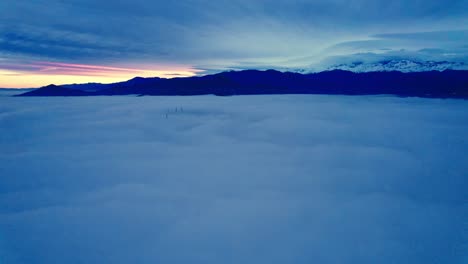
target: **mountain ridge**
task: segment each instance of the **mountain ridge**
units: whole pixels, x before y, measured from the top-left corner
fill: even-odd
[[[412,72],[442,71],[449,70],[468,70],[468,66],[463,62],[439,61],[426,61],[407,59],[387,59],[373,62],[355,61],[350,63],[336,64],[328,67],[327,70],[335,70],[335,69],[351,71],[356,72],[371,72],[394,71],[398,71],[407,73]]]
[[[272,70],[261,71],[257,70],[229,71],[204,76],[180,77],[169,79],[155,77],[149,78],[136,77],[127,81],[109,84],[100,84],[98,90],[91,89],[84,84],[72,86],[68,85],[58,86],[47,86],[17,96],[85,96],[108,95],[180,95],[206,95],[210,94],[222,96],[266,94],[332,94],[357,95],[390,94],[401,96],[433,97],[440,98],[468,98],[468,70],[455,70],[416,72],[385,71],[381,72],[357,72],[335,69],[336,70],[305,74]],[[96,88],[96,82],[88,85]]]

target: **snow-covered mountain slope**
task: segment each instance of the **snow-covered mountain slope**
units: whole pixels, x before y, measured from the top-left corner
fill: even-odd
[[[431,71],[458,70],[464,70],[468,69],[468,65],[462,62],[436,61],[426,61],[408,60],[386,60],[375,62],[365,62],[359,61],[351,63],[339,64],[333,65],[326,68],[329,70],[336,70],[334,69],[346,70],[356,72],[363,72],[386,71],[415,72]]]

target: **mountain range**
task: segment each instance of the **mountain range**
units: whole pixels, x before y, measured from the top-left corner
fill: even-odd
[[[357,61],[350,63],[338,64],[328,67],[327,70],[344,70],[356,72],[370,72],[389,71],[412,72],[437,71],[454,70],[468,70],[468,66],[465,62],[442,61],[423,61],[407,59],[390,59],[388,60],[383,60],[375,62],[371,62]]]
[[[423,72],[405,72],[393,71],[371,72],[355,72],[340,70],[335,70],[306,74],[268,70],[264,71],[254,70],[246,70],[242,71],[231,71],[202,76],[166,79],[162,78],[145,78],[137,77],[124,82],[109,84],[102,84],[96,83],[64,85],[59,86],[51,85],[21,94],[16,96],[86,96],[109,95],[163,95],[167,96],[176,95],[180,96],[187,95],[206,95],[210,94],[222,96],[243,95],[278,94],[322,94],[365,95],[388,94],[400,96],[433,97],[438,98],[461,98],[468,99],[468,71],[462,70],[429,71]]]

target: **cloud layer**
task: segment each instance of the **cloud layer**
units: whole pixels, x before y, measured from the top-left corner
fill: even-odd
[[[468,108],[465,101],[383,97],[281,96],[218,97],[182,97],[0,98],[0,261],[8,263],[350,263],[466,263],[467,167]]]

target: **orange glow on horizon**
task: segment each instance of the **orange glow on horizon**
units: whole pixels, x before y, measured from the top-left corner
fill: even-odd
[[[111,83],[125,81],[135,77],[159,77],[163,78],[186,77],[194,76],[201,71],[187,66],[165,66],[161,65],[153,66],[149,66],[144,69],[133,68],[79,64],[48,62],[39,61],[27,64],[11,64],[15,67],[6,67],[2,68],[0,64],[0,87],[5,88],[35,88],[51,84],[61,85],[62,84],[85,83],[93,82],[102,83]],[[22,70],[21,67],[27,67],[34,68],[34,70]]]

